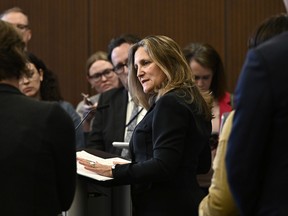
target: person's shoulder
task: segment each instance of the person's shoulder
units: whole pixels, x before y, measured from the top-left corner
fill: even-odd
[[[23,106],[29,107],[30,112],[34,113],[38,115],[45,116],[44,114],[50,115],[52,113],[61,113],[63,110],[57,101],[43,101],[35,100],[34,98],[26,97],[22,97],[22,100],[19,100],[19,104],[20,102],[22,107]]]
[[[280,44],[284,45],[282,44],[285,40],[287,43],[288,39],[288,31],[284,32],[280,34],[273,37],[265,43],[266,42],[262,43],[265,45],[265,44],[267,45],[272,44],[272,45],[276,43],[276,44],[278,43],[282,43]]]
[[[160,105],[164,105],[168,106],[173,107],[180,105],[182,105],[184,103],[186,104],[185,100],[185,96],[184,96],[183,92],[182,92],[178,90],[172,90],[161,96],[157,102]]]
[[[172,90],[168,92],[158,99],[161,100],[165,100],[174,99],[178,99],[179,97],[178,92],[180,92],[176,90]]]
[[[27,106],[31,107],[31,109],[50,109],[54,107],[55,106],[59,106],[57,102],[55,101],[50,101],[36,100],[33,98],[25,96],[19,98],[19,103],[21,99],[21,104],[25,104]]]
[[[64,100],[60,101],[59,102],[60,106],[64,108],[65,109],[71,109],[75,110],[74,106],[69,102],[67,101],[62,101]]]
[[[254,61],[260,61],[263,65],[264,68],[272,73],[275,73],[275,67],[281,68],[281,70],[277,70],[278,72],[283,71],[287,71],[286,69],[288,66],[286,58],[286,54],[288,53],[288,32],[285,32],[272,38],[267,41],[264,42],[255,48],[250,50],[248,56],[249,60],[253,62]]]
[[[277,50],[288,49],[288,31],[286,32],[285,32],[275,36],[268,40],[264,42],[255,48],[255,50],[264,51],[268,51],[268,52],[275,49]]]

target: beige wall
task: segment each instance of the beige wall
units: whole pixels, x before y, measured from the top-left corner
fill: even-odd
[[[28,13],[33,34],[28,49],[44,60],[47,65],[58,75],[61,86],[61,90],[65,99],[75,105],[82,99],[79,93],[83,92],[93,94],[85,78],[85,61],[90,54],[98,50],[106,50],[110,39],[123,33],[132,33],[142,37],[152,34],[162,34],[173,38],[183,47],[190,42],[206,42],[215,47],[222,57],[226,68],[229,90],[233,92],[242,66],[247,49],[247,41],[249,36],[261,21],[268,17],[285,11],[282,0],[118,0],[51,0],[47,1],[31,0],[1,0],[0,11],[17,5]]]

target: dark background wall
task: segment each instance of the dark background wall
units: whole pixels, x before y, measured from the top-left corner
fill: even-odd
[[[85,62],[89,55],[98,50],[107,50],[107,45],[112,38],[124,33],[132,33],[142,37],[152,34],[166,35],[174,39],[183,47],[191,42],[206,42],[214,46],[221,56],[225,65],[229,91],[233,92],[247,51],[247,40],[258,24],[268,17],[285,11],[282,0],[50,0],[46,1],[32,0],[1,0],[0,7],[1,12],[8,8],[15,6],[21,7],[29,16],[30,24],[33,34],[28,49],[44,60],[47,65],[58,75],[62,93],[65,99],[75,105],[82,99],[80,92],[93,94],[85,78]]]

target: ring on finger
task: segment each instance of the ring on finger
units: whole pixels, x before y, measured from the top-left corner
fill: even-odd
[[[94,168],[95,168],[95,162],[91,161],[90,160],[89,165]]]

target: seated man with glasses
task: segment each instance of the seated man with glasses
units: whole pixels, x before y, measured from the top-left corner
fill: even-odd
[[[30,28],[29,27],[29,22],[28,17],[21,8],[15,7],[14,7],[5,11],[0,15],[0,19],[13,25],[19,32],[20,33],[25,44],[25,49],[27,50],[29,40],[30,40],[32,36],[32,32]]]
[[[95,112],[100,94],[104,92],[112,89],[121,86],[118,76],[113,72],[113,66],[107,57],[107,53],[102,51],[97,51],[89,57],[86,63],[86,77],[91,87],[95,92],[90,98],[88,94],[82,93],[83,99],[77,106],[76,110],[79,114],[83,120],[83,128],[84,132],[89,132],[91,129],[91,125],[93,121]]]
[[[112,145],[113,142],[129,142],[129,136],[128,134],[134,131],[129,129],[129,125],[134,125],[142,119],[145,114],[145,110],[143,108],[135,106],[129,93],[128,86],[128,70],[127,65],[129,48],[141,39],[133,35],[121,35],[120,37],[112,39],[108,47],[108,58],[112,63],[114,67],[114,71],[122,83],[123,87],[113,89],[102,94],[100,96],[91,131],[87,140],[86,146],[121,156],[129,159],[129,154],[125,149],[117,148]]]

